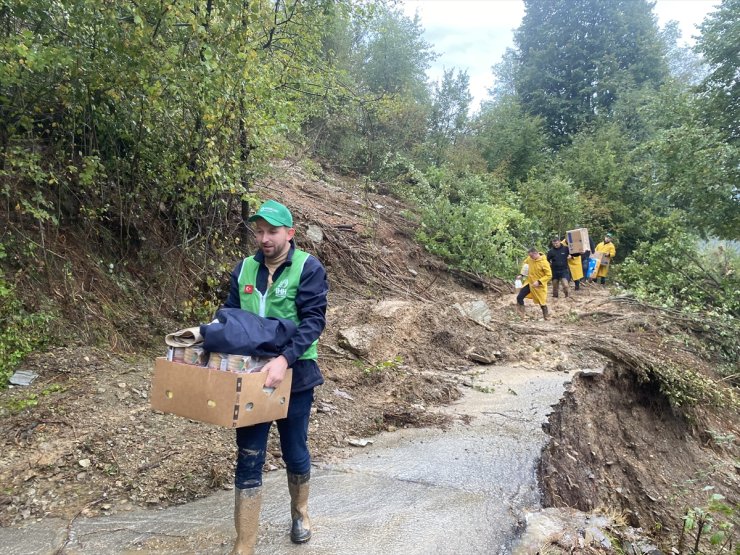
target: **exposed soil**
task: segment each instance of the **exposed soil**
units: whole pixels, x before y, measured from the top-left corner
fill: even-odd
[[[604,374],[578,374],[550,419],[549,432],[554,438],[543,454],[541,480],[546,504],[590,510],[608,507],[625,512],[630,523],[661,534],[665,542],[675,542],[686,507],[706,504],[706,485],[735,505],[740,499],[737,465],[737,404],[724,403],[731,408],[696,411],[674,408],[644,365],[655,358],[714,377],[704,354],[690,347],[697,340],[667,314],[610,296],[606,288],[590,285],[570,298],[551,302],[552,319],[543,323],[537,307],[529,306],[523,319],[515,315],[511,285],[449,270],[412,241],[415,224],[401,215],[403,206],[394,199],[365,192],[357,182],[326,175],[311,178],[287,162],[276,167],[276,177],[261,184],[260,194],[278,197],[294,209],[299,246],[316,254],[326,264],[331,284],[328,324],[320,345],[320,363],[327,382],[318,389],[309,435],[314,461],[328,461],[354,448],[349,441],[406,426],[447,426],[448,421],[427,407],[456,400],[468,384],[464,372],[480,362],[530,365],[555,371],[606,368]],[[71,344],[29,357],[21,366],[40,375],[31,386],[0,391],[0,526],[17,526],[29,519],[51,516],[71,519],[80,514],[117,513],[138,506],[159,506],[183,503],[232,485],[234,460],[233,431],[155,412],[149,408],[148,391],[154,358],[165,348],[135,349],[141,335],[159,335],[198,323],[185,319],[137,320],[129,296],[113,292],[95,306],[121,306],[121,324],[97,335],[109,338],[109,349]],[[490,312],[485,322],[476,322],[458,309],[484,300]],[[272,435],[266,471],[282,468],[278,443]],[[309,226],[322,229],[322,240],[308,240]],[[183,280],[180,287],[201,283],[193,277]],[[131,268],[132,281],[144,269]]]
[[[656,384],[642,382],[633,368],[623,364],[608,363],[604,374],[578,374],[550,419],[549,432],[553,439],[544,451],[540,469],[540,476],[546,505],[573,507],[588,512],[597,510],[622,513],[628,525],[653,533],[668,546],[693,547],[696,531],[682,538],[683,518],[691,508],[708,508],[710,495],[721,494],[728,508],[736,508],[740,502],[740,479],[737,462],[738,419],[736,410],[717,410],[711,414],[680,410],[672,406]],[[716,512],[718,523],[725,521],[737,523],[737,515],[726,517]]]

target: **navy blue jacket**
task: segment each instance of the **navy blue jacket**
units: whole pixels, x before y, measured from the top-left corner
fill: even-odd
[[[223,308],[218,310],[215,317],[217,321],[200,326],[200,332],[203,337],[203,347],[206,351],[211,352],[262,357],[275,357],[282,353],[287,344],[295,333],[298,326],[291,320],[279,318],[265,318],[239,308]]]
[[[561,244],[559,248],[551,247],[548,251],[546,257],[551,266],[552,270],[566,270],[568,267],[567,261],[568,263],[569,250],[567,246]]]
[[[328,287],[326,272],[322,264],[313,256],[309,256],[304,265],[295,301],[300,322],[296,332],[281,353],[287,359],[288,365],[293,369],[292,392],[302,392],[324,383],[323,377],[315,360],[299,360],[299,358],[325,329]],[[224,308],[241,308],[238,281],[244,261],[240,261],[230,275],[230,290]],[[261,250],[255,254],[255,260],[260,264],[255,285],[262,295],[266,292],[269,271],[264,262],[264,256]],[[291,264],[295,247],[292,240],[290,250],[284,264],[275,271],[272,282],[277,282],[284,267]]]

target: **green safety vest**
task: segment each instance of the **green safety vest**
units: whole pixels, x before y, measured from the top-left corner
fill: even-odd
[[[295,301],[304,265],[309,256],[307,252],[295,248],[292,258],[292,263],[284,267],[278,280],[269,287],[264,295],[257,289],[256,282],[260,263],[255,260],[254,256],[249,257],[244,260],[238,281],[241,308],[263,317],[274,317],[288,319],[299,325],[300,321]],[[318,338],[309,347],[299,358],[303,360],[314,360],[318,358],[317,350]]]

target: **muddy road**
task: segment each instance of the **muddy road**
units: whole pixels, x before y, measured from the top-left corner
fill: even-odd
[[[555,372],[503,366],[480,367],[466,376],[470,386],[460,400],[439,410],[454,419],[447,429],[409,429],[382,433],[343,461],[327,464],[318,463],[313,469],[311,509],[315,537],[304,547],[293,546],[288,539],[289,501],[282,471],[266,475],[265,496],[257,554],[387,554],[510,553],[526,512],[537,511],[540,497],[536,481],[536,463],[547,436],[541,430],[552,405],[560,398],[569,372]],[[80,554],[169,553],[229,554],[232,532],[233,493],[225,491],[192,503],[163,510],[133,511],[105,517],[77,518],[71,525],[59,519],[42,520],[22,529],[0,529],[0,541],[7,555],[54,553]]]

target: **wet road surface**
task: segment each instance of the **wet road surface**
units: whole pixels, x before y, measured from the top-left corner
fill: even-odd
[[[307,544],[297,547],[289,541],[289,499],[284,472],[266,473],[257,555],[394,555],[505,554],[517,551],[513,546],[524,513],[540,508],[535,473],[537,460],[546,438],[540,427],[561,395],[569,375],[562,372],[528,370],[520,367],[484,366],[460,401],[439,410],[449,414],[472,417],[456,419],[450,429],[405,429],[376,436],[373,443],[335,464],[315,466],[312,471],[310,510],[314,538]],[[233,540],[233,492],[225,491],[186,505],[162,509],[125,512],[103,517],[77,518],[72,524],[56,519],[45,519],[22,528],[0,528],[0,552],[7,555],[64,553],[69,554],[229,554]]]

